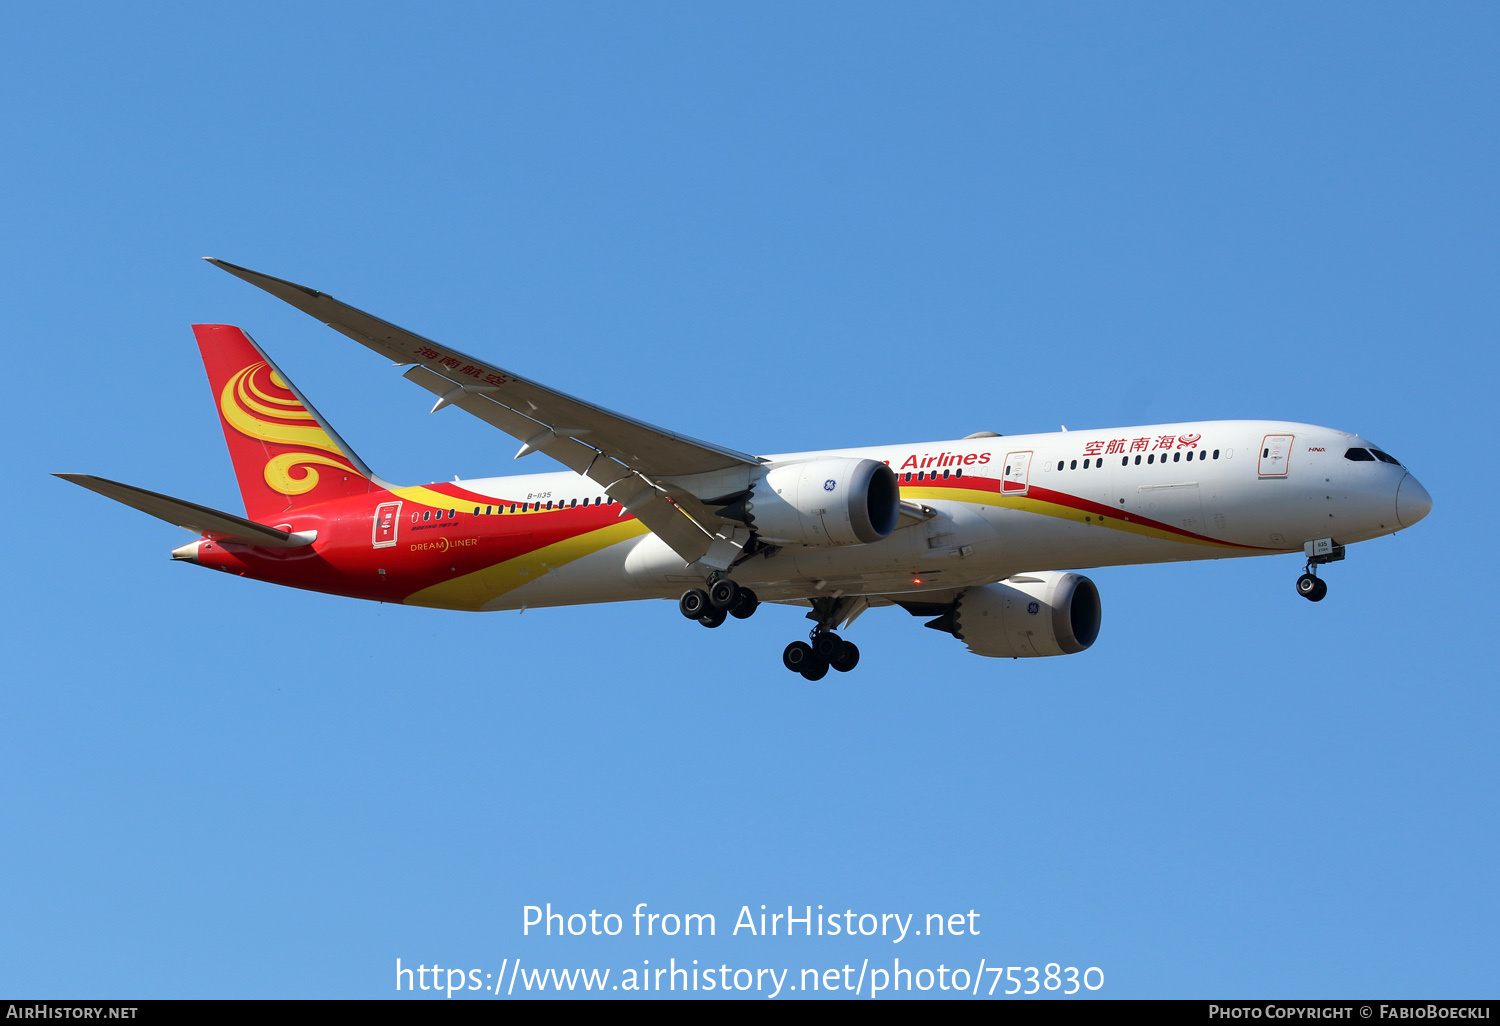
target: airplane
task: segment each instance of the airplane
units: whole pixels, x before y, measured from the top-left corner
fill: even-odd
[[[1100,592],[1077,568],[1301,553],[1307,558],[1295,591],[1315,603],[1328,592],[1318,567],[1343,559],[1348,545],[1408,528],[1430,513],[1432,497],[1399,460],[1359,435],[1307,424],[1248,419],[1004,436],[986,430],[955,440],[768,455],[749,454],[663,429],[587,402],[386,322],[316,290],[213,258],[204,258],[404,367],[406,378],[436,396],[432,412],[453,405],[520,441],[516,459],[543,452],[568,470],[397,487],[374,474],[253,340],[237,326],[199,324],[194,329],[245,505],[245,517],[90,475],[55,475],[202,536],[173,550],[172,559],[243,577],[354,598],[467,611],[511,610],[643,599],[676,599],[681,615],[710,628],[753,615],[762,601],[805,607],[813,628],[783,651],[783,665],[809,680],[856,667],[859,648],[838,635],[870,608],[897,606],[983,656],[1018,658],[1073,654],[1092,647],[1102,626]]]

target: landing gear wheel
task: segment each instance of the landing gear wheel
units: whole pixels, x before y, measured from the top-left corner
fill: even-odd
[[[716,628],[720,626],[725,622],[727,615],[723,610],[711,609],[698,618],[700,623],[707,628]]]
[[[830,663],[833,669],[840,672],[847,672],[855,668],[858,663],[860,655],[857,647],[851,642],[843,641],[839,652]]]
[[[809,665],[805,667],[800,671],[802,676],[809,681],[816,681],[822,679],[828,672],[830,664],[820,660],[816,660]]]
[[[708,593],[700,589],[692,589],[685,592],[679,600],[679,609],[683,616],[689,619],[697,620],[704,616],[710,607]]]
[[[1312,602],[1321,601],[1327,594],[1327,583],[1310,573],[1305,573],[1297,579],[1296,587],[1297,593]]]
[[[739,619],[746,619],[755,613],[759,604],[759,599],[751,589],[744,587],[739,587],[739,597],[733,608],[729,610],[731,615]]]
[[[834,632],[824,632],[816,635],[812,638],[811,646],[814,653],[820,660],[831,664],[839,654],[844,643]]]
[[[805,667],[812,665],[817,662],[811,647],[806,642],[796,641],[789,644],[783,652],[783,662],[785,667],[793,672],[802,673]]]
[[[735,582],[726,578],[714,582],[708,592],[708,599],[712,607],[719,610],[728,611],[736,607],[740,597],[741,589]]]

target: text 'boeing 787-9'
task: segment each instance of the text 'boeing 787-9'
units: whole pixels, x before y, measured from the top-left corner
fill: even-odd
[[[542,451],[568,471],[402,487],[375,476],[245,332],[229,325],[193,326],[247,510],[245,518],[89,475],[57,475],[203,536],[173,551],[174,558],[240,576],[355,598],[463,610],[504,610],[652,598],[675,598],[683,615],[710,628],[754,614],[761,600],[810,607],[811,637],[786,646],[783,663],[810,680],[855,667],[859,650],[836,634],[870,607],[898,605],[988,657],[1076,654],[1095,642],[1102,617],[1098,591],[1087,577],[1062,569],[1302,552],[1308,559],[1296,591],[1316,603],[1327,593],[1317,567],[1344,558],[1345,546],[1407,528],[1430,512],[1429,494],[1398,460],[1362,437],[1322,427],[1275,421],[1211,421],[1003,437],[986,431],[960,440],[763,456],[743,453],[656,427],[583,401],[385,322],[314,290],[214,259],[215,263],[410,370],[404,376],[437,396],[433,410],[455,406],[521,441],[517,457]]]

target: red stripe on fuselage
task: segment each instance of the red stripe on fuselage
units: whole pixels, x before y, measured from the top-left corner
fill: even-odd
[[[1136,526],[1146,527],[1194,540],[1222,546],[1269,552],[1282,551],[1278,549],[1236,543],[1189,531],[1133,513],[1127,514],[1107,505],[1067,493],[1053,490],[1031,483],[1024,494],[1014,497],[1031,499],[1099,516],[1107,521],[1121,521]],[[900,484],[904,487],[997,492],[1004,496],[1002,479],[974,477],[904,481],[904,473]]]
[[[319,538],[309,547],[273,550],[232,542],[215,542],[200,549],[199,562],[204,566],[277,584],[365,599],[398,602],[423,589],[513,559],[573,537],[635,518],[616,505],[561,507],[518,513],[472,514],[472,507],[508,507],[512,502],[474,494],[451,484],[423,486],[453,499],[457,515],[413,523],[405,510],[396,526],[395,544],[377,548],[372,544],[374,520],[379,505],[400,499],[386,491],[338,500],[294,512],[282,521],[293,531],[316,530]]]

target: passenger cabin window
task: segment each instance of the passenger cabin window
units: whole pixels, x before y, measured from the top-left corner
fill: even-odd
[[[1357,462],[1371,462],[1376,459],[1369,450],[1360,447],[1348,448],[1344,455],[1345,459]]]

